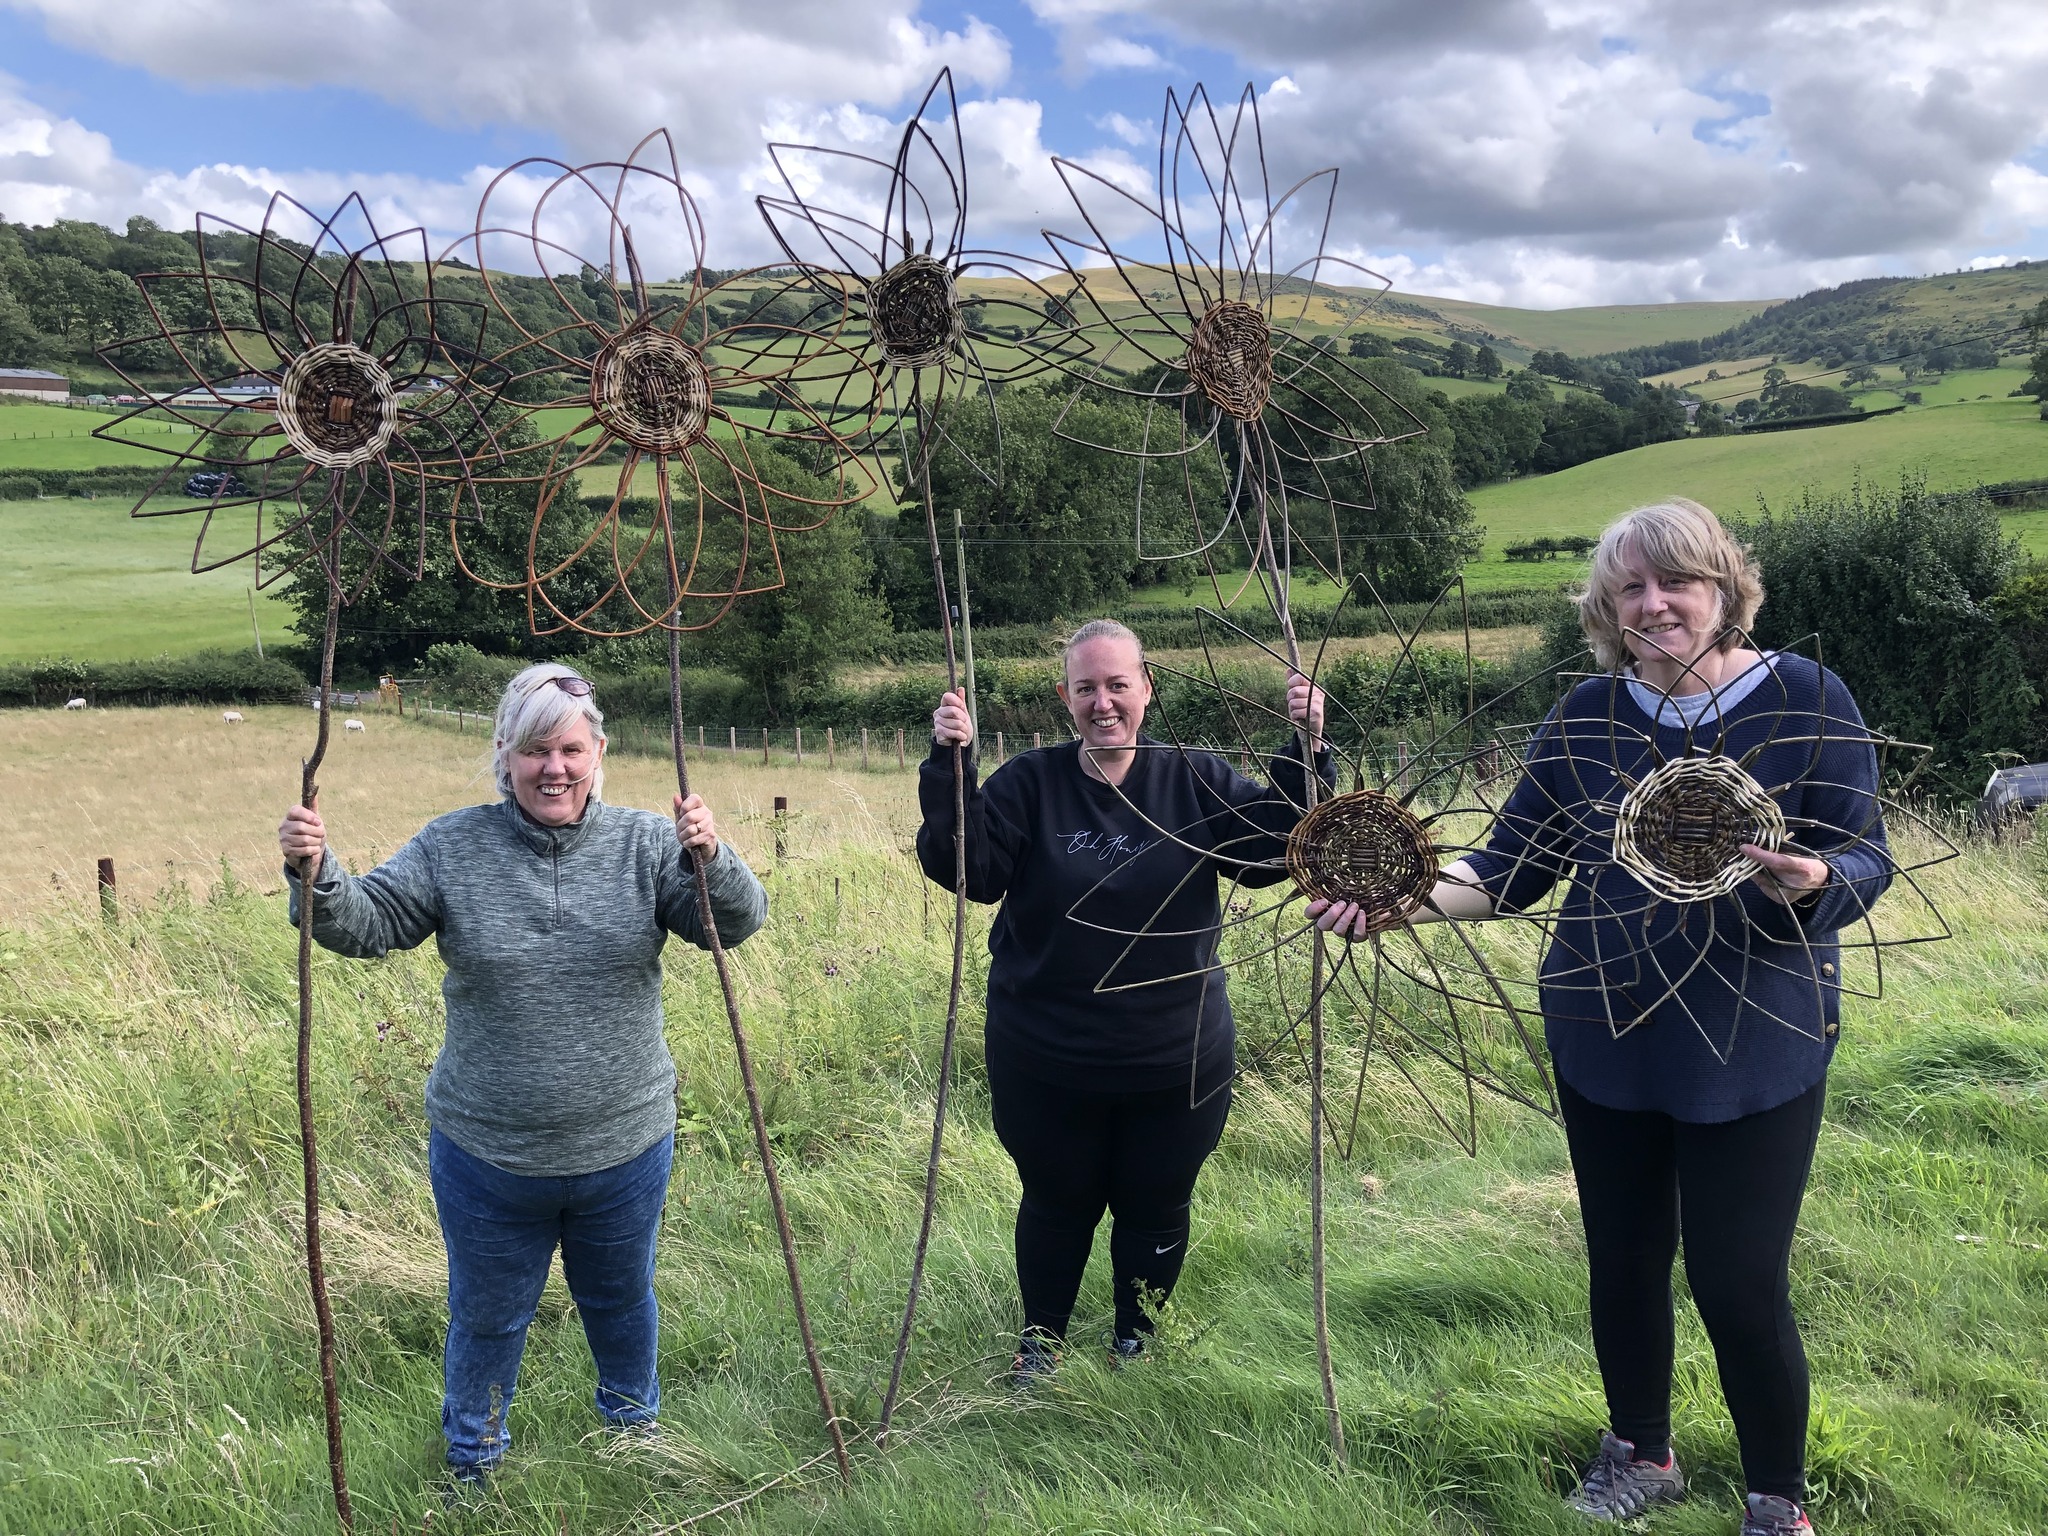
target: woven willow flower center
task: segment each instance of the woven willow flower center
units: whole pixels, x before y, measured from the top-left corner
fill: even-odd
[[[1210,306],[1199,319],[1190,340],[1186,367],[1192,380],[1211,404],[1238,421],[1254,421],[1266,407],[1274,378],[1270,328],[1264,315],[1255,307],[1239,300],[1224,300]]]
[[[1732,892],[1756,870],[1740,849],[1745,842],[1776,851],[1787,833],[1781,809],[1746,771],[1725,755],[1672,759],[1654,770],[1628,793],[1619,810],[1614,842],[1615,860],[1660,896],[1679,901],[1695,901]]]
[[[871,286],[868,303],[870,322],[886,362],[896,367],[915,368],[940,365],[952,354],[961,336],[962,326],[952,274],[944,263],[926,254],[911,254],[900,261]]]
[[[1297,824],[1287,843],[1287,869],[1299,889],[1310,897],[1358,904],[1370,932],[1386,931],[1406,921],[1433,889],[1437,876],[1436,852],[1427,828],[1394,797],[1378,790],[1358,790],[1320,803]]]
[[[329,342],[313,346],[290,363],[280,383],[277,405],[278,420],[290,444],[311,463],[330,469],[350,468],[381,456],[397,428],[396,391],[391,377],[374,356],[349,342]]]
[[[591,365],[591,405],[600,422],[613,436],[647,453],[677,453],[702,438],[709,424],[712,392],[708,370],[696,350],[675,336],[651,327],[636,327],[607,343]]]

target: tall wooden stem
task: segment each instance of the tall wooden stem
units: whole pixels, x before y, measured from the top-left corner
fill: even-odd
[[[309,1284],[315,1311],[330,1477],[338,1521],[346,1534],[355,1530],[346,1475],[335,1367],[335,1334],[324,1269],[321,1238],[318,1153],[312,1102],[310,1059],[313,1017],[312,974],[314,891],[323,854],[300,860],[300,900],[297,971],[299,1004],[296,1067],[296,1088],[302,1156],[305,1249]],[[315,749],[302,765],[302,807],[313,809],[317,798],[317,774],[329,744],[334,659],[340,603],[339,572],[330,571],[320,668],[318,727]]]
[[[963,981],[966,913],[965,749],[957,742],[952,749],[954,804],[955,895],[951,974],[919,1231],[914,1250],[905,1306],[877,1430],[876,1445],[885,1446],[899,1392],[920,1298],[923,1273],[935,1215],[937,1185],[955,1051]],[[959,674],[928,462],[919,468],[938,605],[945,640],[949,692],[959,687]],[[963,552],[961,599],[963,624],[967,611]]]
[[[1324,1122],[1325,1039],[1323,1005],[1323,979],[1328,962],[1326,935],[1318,928],[1312,931],[1311,984],[1308,1019],[1310,1055],[1310,1127],[1311,1277],[1315,1341],[1327,1428],[1334,1456],[1341,1467],[1348,1454],[1335,1389],[1328,1320],[1326,1272]],[[1272,583],[1273,604],[1292,672],[1301,676],[1301,652],[1291,613],[1291,528],[1283,524],[1281,541],[1273,540],[1262,477],[1258,493],[1261,538]],[[1316,766],[1318,742],[1306,721],[1296,727],[1304,774],[1304,812],[1315,808],[1322,785]]]
[[[700,925],[718,977],[755,1138],[777,1228],[802,1345],[843,1487],[851,1482],[851,1471],[844,1435],[822,1367],[811,1324],[786,1203],[768,1133],[747,1031],[742,1021],[728,957],[716,924],[708,888],[706,862],[701,849],[688,850],[695,877]],[[672,748],[679,792],[686,799],[690,793],[684,743],[681,688],[680,633],[671,625],[667,635]],[[673,563],[670,559],[670,601],[677,601]]]

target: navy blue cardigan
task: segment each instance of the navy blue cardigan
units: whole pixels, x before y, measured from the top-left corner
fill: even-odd
[[[1808,658],[1779,653],[1754,691],[1691,730],[1651,719],[1618,674],[1583,680],[1538,728],[1520,779],[1471,865],[1501,914],[1526,912],[1571,874],[1539,973],[1546,1037],[1559,1077],[1584,1097],[1614,1109],[1659,1111],[1688,1122],[1722,1122],[1775,1107],[1808,1090],[1824,1078],[1840,1024],[1839,929],[1858,921],[1888,886],[1894,872],[1878,805],[1876,756],[1854,701],[1839,678]],[[1613,857],[1614,816],[1628,787],[1655,767],[1661,757],[1723,753],[1744,764],[1786,815],[1789,849],[1823,857],[1834,874],[1817,898],[1787,908],[1746,880],[1733,894],[1691,904],[1660,900]]]

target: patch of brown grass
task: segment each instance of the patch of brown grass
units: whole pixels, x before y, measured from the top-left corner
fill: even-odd
[[[122,901],[145,900],[174,885],[201,896],[226,871],[265,890],[282,885],[274,828],[297,796],[301,759],[313,745],[316,721],[310,709],[244,708],[245,721],[230,726],[214,708],[9,711],[5,717],[10,760],[8,814],[0,819],[0,923],[63,907],[88,908],[96,901],[96,859],[114,858]],[[337,720],[322,776],[322,808],[337,853],[359,871],[388,856],[434,815],[497,798],[483,733],[358,710],[367,730],[345,733]],[[743,749],[736,761],[720,748],[692,758],[692,784],[721,816],[721,830],[758,869],[774,860],[773,798],[788,797],[790,853],[842,838],[906,846],[916,823],[915,774],[894,769],[893,747],[869,774],[859,771],[857,754],[840,754],[836,773],[808,753],[801,769],[782,753],[767,767]],[[614,803],[666,811],[673,793],[673,769],[665,757],[618,752],[607,763],[607,798]]]

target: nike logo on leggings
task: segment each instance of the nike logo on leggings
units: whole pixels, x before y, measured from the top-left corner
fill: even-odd
[[[1178,1240],[1174,1243],[1155,1247],[1155,1255],[1162,1255],[1179,1246]]]

